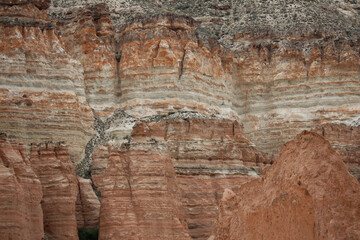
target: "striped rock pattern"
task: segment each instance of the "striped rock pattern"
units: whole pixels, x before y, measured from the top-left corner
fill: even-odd
[[[229,188],[236,191],[240,185],[256,177],[261,173],[264,166],[271,162],[268,157],[255,149],[242,133],[242,129],[238,122],[226,119],[201,119],[192,118],[188,119],[174,118],[172,119],[165,119],[158,122],[144,121],[138,121],[135,125],[131,135],[132,139],[127,147],[123,146],[118,153],[114,152],[113,147],[109,145],[107,149],[103,146],[99,146],[93,156],[93,165],[98,167],[93,169],[92,176],[96,185],[100,190],[103,199],[100,224],[100,231],[113,232],[117,229],[114,224],[109,224],[116,222],[121,222],[121,226],[125,225],[130,216],[121,215],[109,212],[117,206],[123,212],[131,207],[119,201],[129,201],[129,196],[112,193],[114,182],[125,182],[126,174],[135,176],[130,181],[139,184],[144,184],[141,188],[144,193],[165,184],[163,180],[152,173],[152,165],[164,157],[154,155],[153,151],[148,150],[162,144],[162,150],[170,162],[169,168],[174,175],[176,185],[183,216],[187,224],[186,230],[193,239],[207,239],[215,226],[219,200],[224,189]],[[136,220],[132,221],[132,228],[141,227],[142,221],[137,220],[136,209],[143,209],[139,203],[135,206],[131,206],[134,212],[132,217]],[[119,161],[123,161],[123,167],[129,168],[128,173],[120,169]],[[158,214],[162,214],[168,210],[164,207],[159,207]],[[141,187],[132,184],[133,194],[137,193],[134,189]],[[152,201],[159,201],[154,194]],[[138,161],[143,163],[142,167],[138,167]],[[119,165],[113,165],[116,158]],[[126,187],[120,191],[129,191]],[[122,228],[130,232],[129,228]],[[111,239],[109,234],[106,239]],[[148,209],[150,215],[152,210]],[[157,195],[161,198],[164,195]],[[158,221],[154,217],[153,221]],[[126,234],[125,232],[117,234]]]
[[[118,74],[118,64],[116,57],[114,33],[109,15],[109,11],[105,5],[96,5],[96,6],[69,11],[65,18],[57,22],[56,28],[59,33],[67,51],[72,57],[80,62],[84,70],[84,84],[87,101],[96,114],[100,117],[105,117],[113,112],[117,100],[115,96],[121,94],[119,91]]]
[[[235,80],[235,92],[241,107],[237,110],[244,125],[244,131],[260,150],[276,155],[279,151],[282,144],[295,136],[303,129],[311,129],[320,124],[336,122],[348,125],[359,118],[360,110],[360,97],[358,93],[360,89],[360,77],[359,73],[360,63],[360,58],[359,54],[360,44],[352,40],[346,40],[332,36],[311,35],[300,38],[279,39],[278,42],[269,42],[265,39],[241,38],[238,42],[247,42],[252,41],[251,45],[241,50],[241,59],[236,63]]]
[[[207,48],[200,43],[194,34],[193,19],[185,17],[178,17],[171,15],[165,15],[152,19],[140,19],[136,20],[116,35],[118,47],[121,54],[119,61],[121,98],[119,106],[130,114],[138,117],[159,114],[182,110],[192,110],[207,114],[221,114],[234,117],[236,115],[232,110],[233,97],[230,76],[226,71],[226,66],[223,65],[219,54],[221,47]]]
[[[132,144],[119,148],[114,148],[110,150],[110,156],[108,162],[108,166],[104,174],[93,178],[101,193],[102,199],[100,218],[100,239],[179,239],[191,239],[188,234],[180,199],[179,191],[176,184],[175,173],[169,154],[165,148],[159,144],[153,143],[130,143]]]
[[[78,239],[76,215],[76,202],[78,191],[78,184],[73,163],[71,162],[69,153],[67,148],[58,143],[44,143],[37,145],[32,145],[30,152],[30,157],[31,165],[40,180],[43,191],[42,207],[44,215],[44,229],[45,233],[50,239],[59,240],[65,239],[74,240]]]
[[[0,127],[9,137],[26,144],[39,143],[44,141],[65,142],[70,146],[69,151],[74,162],[78,162],[83,157],[85,144],[91,138],[93,115],[86,101],[84,90],[84,85],[81,65],[67,54],[60,40],[55,34],[48,16],[32,4],[18,5],[6,5],[0,4]]]
[[[25,239],[34,240],[40,240],[44,237],[43,222],[43,215],[40,203],[42,199],[42,189],[39,179],[33,171],[24,146],[1,138],[0,141],[0,223],[0,235],[2,240],[21,240]]]

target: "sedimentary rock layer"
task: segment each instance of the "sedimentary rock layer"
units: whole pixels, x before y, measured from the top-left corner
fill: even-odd
[[[159,121],[138,121],[133,128],[128,149],[123,146],[118,156],[119,160],[127,161],[134,170],[141,158],[157,163],[154,153],[147,149],[160,144],[164,153],[171,161],[171,167],[176,177],[176,184],[179,194],[179,199],[188,230],[186,229],[193,239],[207,239],[215,225],[218,211],[217,205],[224,189],[230,188],[236,191],[240,185],[258,176],[266,164],[270,163],[270,159],[253,147],[243,134],[240,124],[236,121],[224,119],[188,118],[190,119],[170,118]],[[100,145],[93,155],[93,162],[92,177],[102,194],[103,204],[105,203],[103,187],[109,185],[109,189],[105,193],[107,197],[106,202],[110,201],[113,207],[121,205],[116,195],[109,195],[113,180],[118,178],[115,173],[121,171],[117,168],[113,171],[114,163],[110,164],[114,157],[113,146],[104,147]],[[139,149],[143,148],[147,151],[140,151],[137,158],[128,156],[134,155],[132,148]],[[153,174],[145,169],[141,168],[141,174],[150,174],[150,178]],[[107,225],[101,221],[100,234]],[[116,214],[113,216],[123,220],[127,217]],[[147,188],[151,189],[151,185],[145,185],[143,191]],[[157,178],[160,186],[163,180]],[[116,222],[109,217],[108,222]],[[107,180],[105,185],[104,178],[104,172]],[[125,181],[125,173],[121,178]],[[107,174],[113,170],[112,175]],[[140,182],[148,182],[144,179]],[[125,231],[122,236],[126,236]],[[147,209],[143,210],[146,214]]]
[[[186,17],[179,17],[172,15],[161,15],[154,18],[145,18],[136,20],[127,26],[116,36],[121,57],[119,63],[119,79],[121,91],[120,106],[134,116],[142,116],[167,113],[182,110],[192,110],[208,114],[221,114],[233,117],[236,115],[232,110],[233,97],[231,89],[230,75],[226,73],[219,54],[219,48],[210,49],[199,43],[194,33],[193,19]]]
[[[24,146],[13,142],[7,141],[1,137],[0,142],[0,238],[3,240],[21,240],[25,239],[34,240],[40,240],[44,238],[43,221],[43,215],[40,203],[42,196],[42,189],[39,179],[32,169]]]
[[[51,21],[47,15],[32,4],[28,3],[21,5],[6,5],[0,4],[0,125],[1,131],[7,133],[8,137],[27,144],[48,141],[58,142],[63,141],[68,143],[72,161],[77,162],[82,159],[85,145],[90,138],[92,131],[91,127],[93,119],[91,110],[86,103],[81,65],[67,54],[61,42],[54,32]]]
[[[116,101],[115,96],[121,94],[118,79],[118,64],[116,56],[114,32],[112,26],[109,9],[103,4],[79,9],[70,10],[64,19],[57,22],[56,26],[57,32],[61,35],[61,39],[64,43],[66,50],[74,59],[79,60],[84,70],[84,84],[87,101],[91,107],[99,117],[103,117],[107,116],[114,111]]]
[[[183,212],[181,206],[179,191],[176,182],[174,169],[167,149],[159,144],[153,143],[134,143],[120,148],[111,149],[106,172],[102,175],[93,178],[101,193],[102,199],[100,218],[100,239],[169,239],[191,239],[188,234]]]
[[[360,235],[360,184],[348,171],[340,156],[322,136],[310,132],[304,132],[294,140],[285,144],[280,152],[279,157],[272,166],[267,169],[262,177],[243,185],[236,195],[228,191],[224,193],[217,231],[217,239],[335,239],[358,239]]]
[[[332,35],[328,36],[320,32],[318,34],[314,33],[301,37],[291,37],[274,39],[270,41],[265,37],[241,36],[238,41],[244,45],[239,49],[241,57],[235,62],[234,73],[234,85],[235,93],[241,106],[237,111],[240,115],[247,135],[256,145],[259,149],[270,154],[277,154],[282,144],[296,135],[303,129],[311,129],[320,124],[336,122],[349,125],[358,120],[360,112],[360,97],[358,93],[360,89],[360,76],[358,70],[360,66],[360,58],[359,53],[360,45],[358,41]]]
[[[43,191],[42,208],[44,216],[44,230],[46,235],[50,237],[50,239],[61,240],[65,239],[74,240],[78,239],[76,215],[76,202],[78,191],[78,184],[73,163],[72,162],[67,148],[58,143],[44,143],[38,145],[32,144],[30,152],[30,157],[31,165],[40,180]]]

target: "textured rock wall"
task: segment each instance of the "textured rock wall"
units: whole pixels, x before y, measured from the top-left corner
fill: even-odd
[[[275,42],[262,38],[256,38],[249,36],[241,36],[238,41],[244,44],[251,41],[250,45],[240,49],[240,57],[235,68],[235,89],[238,102],[242,103],[238,111],[244,124],[245,133],[256,145],[259,149],[271,154],[277,154],[284,142],[291,139],[303,129],[311,129],[320,124],[335,122],[349,125],[358,120],[360,110],[358,93],[360,85],[359,78],[360,59],[359,52],[360,46],[358,41],[346,40],[336,37],[319,34],[292,39],[290,35],[287,39],[279,39]]]
[[[191,239],[188,234],[183,212],[181,206],[179,191],[175,179],[175,174],[170,157],[166,149],[162,146],[155,143],[130,143],[132,144],[119,148],[115,148],[111,149],[107,168],[105,173],[93,178],[101,193],[102,199],[100,218],[100,239],[117,239],[121,238],[132,239]]]
[[[24,239],[39,240],[43,239],[44,234],[43,225],[43,215],[40,203],[43,195],[41,185],[39,179],[33,171],[24,146],[1,138],[0,141],[0,223],[0,238],[4,240],[22,240]]]
[[[76,205],[76,210],[77,228],[85,228],[89,229],[98,227],[99,225],[100,202],[92,187],[92,183],[90,179],[85,179],[77,176],[78,184],[78,193]]]
[[[186,17],[177,17],[173,15],[161,15],[152,19],[145,18],[136,20],[130,25],[125,27],[117,36],[121,58],[119,64],[121,93],[120,106],[134,116],[142,116],[160,114],[182,110],[191,110],[207,114],[221,114],[233,117],[236,115],[232,110],[232,96],[230,76],[226,72],[216,49],[210,49],[203,46],[194,35],[193,19]]]
[[[360,128],[353,126],[350,127],[346,125],[330,124],[325,124],[320,126],[319,125],[316,129],[312,130],[320,135],[321,135],[330,142],[332,146],[340,155],[347,166],[350,172],[360,181],[360,148],[359,150],[360,142]]]
[[[48,143],[37,145],[32,145],[30,152],[30,157],[31,165],[40,180],[43,191],[42,208],[44,216],[44,230],[47,236],[51,239],[67,239],[76,240],[78,239],[76,215],[76,202],[78,191],[78,184],[73,163],[72,164],[68,150],[60,144]]]
[[[67,54],[61,42],[54,32],[51,21],[47,15],[32,4],[16,5],[6,5],[0,4],[0,125],[1,131],[6,133],[8,137],[27,144],[34,143],[39,143],[44,141],[65,142],[70,146],[69,150],[73,161],[78,162],[83,158],[84,148],[93,131],[91,127],[93,119],[91,110],[86,103],[81,65]]]
[[[115,154],[113,147],[106,148],[100,145],[93,155],[93,164],[92,177],[96,185],[100,190],[103,201],[101,213],[105,215],[100,222],[100,235],[102,236],[103,229],[115,228],[114,224],[109,227],[110,223],[123,221],[122,226],[130,216],[115,214],[110,218],[108,203],[112,206],[121,206],[122,212],[131,207],[117,202],[126,198],[120,198],[120,193],[112,193],[114,181],[121,178],[121,183],[126,180],[125,170],[118,169],[122,166],[118,162],[123,161],[123,169],[125,160],[129,170],[134,176],[131,181],[135,183],[140,182],[144,184],[149,181],[160,186],[164,184],[164,180],[158,177],[154,180],[150,180],[154,174],[152,170],[152,164],[158,164],[156,155],[148,149],[159,145],[163,147],[155,152],[162,150],[170,164],[168,170],[172,172],[177,191],[179,203],[182,209],[181,214],[186,223],[186,230],[193,239],[207,239],[215,225],[217,216],[219,200],[224,189],[229,188],[236,191],[240,185],[256,177],[261,173],[264,166],[270,162],[269,158],[254,148],[244,135],[238,122],[226,119],[191,118],[187,119],[177,118],[172,118],[159,121],[138,121],[132,131],[130,144],[127,149],[123,146],[120,152]],[[138,174],[147,175],[148,181],[143,176],[141,181],[136,179]],[[142,221],[134,219],[133,228],[140,225]],[[151,209],[142,209],[141,214],[151,214]],[[152,185],[148,184],[141,188],[145,189],[152,189]],[[139,162],[147,160],[142,167],[138,167]],[[140,199],[136,200],[137,206],[141,209]],[[117,155],[117,166],[112,163]],[[156,202],[161,195],[151,200]],[[135,190],[137,184],[130,188]],[[130,191],[126,188],[120,191]],[[161,208],[159,212],[167,211]],[[107,191],[101,190],[106,186]],[[135,209],[133,214],[138,216]],[[106,175],[106,181],[102,180]],[[154,217],[153,221],[159,221]],[[143,147],[146,150],[140,151]]]
[[[345,239],[357,239],[360,235],[360,221],[359,203],[360,187],[359,182],[349,173],[341,158],[326,140],[319,135],[309,132],[304,132],[294,140],[285,144],[274,164],[266,170],[263,176],[242,186],[236,195],[228,191],[224,193],[217,232],[217,239]]]

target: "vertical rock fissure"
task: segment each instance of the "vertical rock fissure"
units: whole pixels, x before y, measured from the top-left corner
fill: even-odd
[[[121,50],[117,50],[116,53],[116,81],[117,79],[116,85],[117,83],[116,90],[116,96],[120,97],[122,96],[121,87],[121,77],[120,70],[121,54],[122,54]],[[118,46],[118,44],[115,45]]]
[[[178,81],[182,80],[181,79],[183,74],[183,68],[184,60],[186,52],[186,50],[184,49],[182,57],[180,62],[179,63],[179,71],[178,76],[179,74]]]

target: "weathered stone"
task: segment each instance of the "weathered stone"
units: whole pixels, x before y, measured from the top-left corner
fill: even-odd
[[[40,202],[42,198],[42,191],[39,179],[32,169],[23,145],[7,141],[1,138],[0,141],[0,238],[4,240],[21,240],[25,239],[34,240],[40,240],[44,238],[43,223],[43,216]]]
[[[73,163],[71,162],[69,153],[66,147],[65,147],[60,144],[48,143],[44,143],[39,145],[32,145],[30,152],[30,157],[31,165],[40,180],[43,191],[42,207],[44,216],[44,230],[47,236],[53,240],[61,240],[65,239],[74,240],[78,239],[76,216],[76,200],[78,192],[78,184]]]
[[[262,177],[241,186],[237,194],[229,198],[225,197],[221,204],[221,209],[217,231],[217,239],[318,239],[358,239],[360,235],[360,184],[348,171],[340,156],[323,137],[311,132],[304,132],[296,139],[287,143],[283,146],[278,158],[272,166],[267,169]]]

